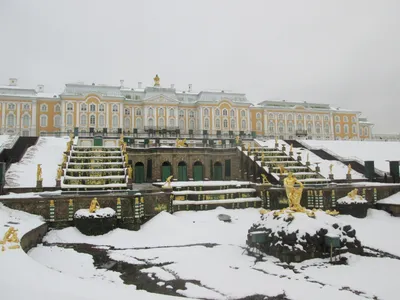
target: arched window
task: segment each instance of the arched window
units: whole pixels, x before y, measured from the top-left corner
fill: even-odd
[[[271,113],[268,115],[268,119],[272,119],[270,120],[274,119],[274,114]]]
[[[72,126],[73,124],[73,118],[72,114],[67,114],[66,119],[66,125],[68,126]]]
[[[246,111],[245,110],[241,110],[241,117],[245,117],[246,115]]]
[[[142,127],[142,119],[141,118],[137,118],[136,121],[136,127],[137,129],[141,129]]]
[[[112,127],[114,128],[118,128],[119,123],[118,116],[119,115],[113,115],[112,118]]]
[[[279,114],[278,117],[279,120],[283,120],[283,114]]]
[[[355,134],[356,134],[356,125],[352,125],[352,133]]]
[[[118,112],[118,105],[117,104],[113,104],[112,107],[112,112]]]
[[[361,126],[359,129],[359,135],[362,136],[363,136],[363,129]]]
[[[335,122],[340,122],[340,117],[339,116],[335,116]]]
[[[57,112],[61,112],[61,107],[58,103],[56,106],[55,104],[54,111]]]
[[[189,116],[190,118],[194,118],[195,114],[194,115],[194,111],[190,110],[189,112]]]
[[[269,120],[269,124],[268,129],[270,133],[276,132],[275,131],[275,125],[274,121],[271,120],[270,122]]]
[[[302,115],[298,114],[297,116],[297,120],[302,120]]]
[[[344,116],[343,119],[344,122],[348,122],[349,121],[347,116]]]
[[[316,132],[317,134],[321,134],[321,126],[318,122],[316,125]]]
[[[281,134],[285,133],[284,132],[284,124],[281,120],[278,125],[278,132]]]
[[[179,110],[179,117],[184,117],[185,113],[184,115],[184,110]]]
[[[98,123],[99,127],[105,127],[105,116],[103,115],[99,115]]]
[[[87,105],[84,103],[82,103],[81,106],[81,111],[87,111]]]
[[[221,124],[220,123],[220,119],[219,118],[215,120],[216,128],[219,129],[220,129]]]
[[[168,126],[173,127],[175,126],[175,119],[171,118],[170,118],[168,122],[169,122]]]
[[[352,118],[352,122],[355,123],[356,123],[356,117],[354,115]]]
[[[153,118],[149,118],[148,121],[149,128],[150,127],[154,127],[154,122]]]
[[[369,136],[369,131],[367,127],[365,127],[364,130],[364,134],[365,136]]]
[[[320,119],[320,118],[317,114],[315,117],[315,121],[319,121]]]
[[[230,115],[231,117],[235,117],[235,110],[233,109],[230,110]]]
[[[325,134],[329,134],[330,130],[329,125],[330,124],[326,123],[324,125],[324,130]]]
[[[16,106],[14,103],[9,103],[8,106],[8,110],[15,110]]]
[[[73,104],[72,103],[68,103],[67,106],[67,111],[73,111]]]
[[[228,121],[229,120],[225,119],[223,121],[223,126],[226,130],[228,127]]]
[[[310,122],[308,123],[307,124],[307,131],[308,133],[312,133],[312,123]]]
[[[99,110],[100,112],[104,112],[105,110],[104,104],[100,104],[99,106]]]
[[[312,119],[311,115],[307,115],[307,120],[310,121]]]
[[[154,113],[153,112],[153,108],[150,107],[148,110],[148,116],[152,117]]]
[[[29,127],[30,125],[30,116],[27,114],[26,114],[22,117],[22,121],[23,127]]]
[[[335,129],[336,133],[340,133],[340,125],[338,124],[336,124]]]
[[[205,129],[209,129],[210,124],[209,123],[209,119],[207,118],[205,118],[204,123],[204,127]]]
[[[204,108],[204,116],[209,116],[209,109],[208,108]]]
[[[48,122],[48,117],[45,115],[41,115],[40,118],[40,127],[47,127],[48,123],[47,120]]]
[[[194,130],[195,126],[194,120],[192,118],[189,122],[189,129]]]
[[[344,127],[344,133],[347,134],[349,133],[349,128],[347,124],[345,124]]]
[[[258,131],[262,131],[262,122],[261,121],[257,121],[256,126],[256,130]]]
[[[234,129],[236,129],[236,123],[235,119],[231,119],[231,127],[232,131]]]
[[[158,111],[158,115],[160,116],[164,116],[164,109],[163,108],[159,108]]]
[[[54,115],[54,127],[59,128],[61,127],[61,117],[60,115],[56,115],[55,117]]]
[[[245,130],[247,126],[246,125],[246,120],[242,120],[241,125],[242,130]]]
[[[329,116],[328,115],[324,115],[324,121],[329,121]]]
[[[256,115],[256,119],[261,119],[261,113],[257,113]]]
[[[126,115],[130,115],[130,109],[129,108],[125,108],[124,111],[125,116]]]
[[[96,124],[96,120],[95,115],[91,115],[90,118],[90,126],[95,126]]]
[[[42,104],[40,107],[41,112],[47,112],[48,111],[48,107],[47,104]]]
[[[175,116],[175,112],[173,108],[171,108],[169,112],[170,116],[173,117]]]
[[[291,133],[293,132],[293,124],[290,120],[290,122],[288,122],[288,132]]]
[[[224,115],[222,116],[227,116],[228,114],[228,113],[227,109],[223,109],[222,114]]]
[[[159,117],[161,118],[158,118],[158,126],[161,127],[165,127],[165,122],[163,117]]]
[[[141,116],[142,114],[142,112],[140,108],[137,108],[136,111],[136,116]]]
[[[297,124],[297,129],[299,130],[303,130],[303,123],[299,122]]]
[[[24,104],[23,106],[23,110],[30,110],[30,104]]]
[[[215,110],[215,114],[216,116],[220,116],[220,110],[218,108]]]
[[[292,114],[288,114],[287,116],[287,120],[291,120],[289,121],[293,120],[293,115]]]
[[[86,115],[81,115],[80,120],[80,125],[82,126],[86,126],[87,124],[87,119]]]
[[[184,124],[185,124],[183,119],[180,119],[179,122],[179,126],[180,130],[184,130],[185,128]]]
[[[90,111],[91,112],[95,112],[96,110],[96,106],[93,102],[92,105],[91,103],[89,107]]]
[[[124,120],[124,128],[130,128],[131,122],[130,123],[130,118],[129,117],[125,117]]]

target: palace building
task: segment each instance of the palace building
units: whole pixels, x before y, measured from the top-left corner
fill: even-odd
[[[229,136],[238,135],[276,137],[287,139],[302,137],[313,139],[371,139],[373,124],[361,117],[361,112],[335,108],[328,104],[304,103],[285,101],[264,101],[254,105],[255,99],[248,100],[244,93],[236,93],[225,91],[206,91],[194,92],[190,84],[187,91],[178,91],[174,86],[164,87],[160,85],[160,78],[156,75],[153,86],[142,87],[140,81],[137,88],[126,88],[122,79],[119,86],[77,83],[69,83],[65,85],[65,90],[60,94],[45,93],[43,84],[34,89],[20,88],[15,78],[11,78],[8,85],[0,87],[0,129],[2,134],[18,134],[26,136],[35,136],[46,133],[89,132],[123,132],[128,135],[163,131],[183,134]]]

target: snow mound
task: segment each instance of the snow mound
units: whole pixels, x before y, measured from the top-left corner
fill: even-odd
[[[96,211],[97,212],[91,213],[90,214],[89,209],[80,209],[75,212],[74,217],[78,219],[85,218],[107,218],[115,216],[116,214],[115,210],[111,209],[113,208],[105,207],[107,208],[101,208]]]
[[[163,230],[167,230],[177,231],[181,229],[183,225],[181,221],[176,217],[165,211],[163,211],[159,213],[154,217],[143,225],[141,229],[150,232],[156,232],[160,230],[160,228],[163,228]]]
[[[377,203],[382,204],[393,204],[400,205],[400,192],[397,193],[392,195],[384,199],[377,201]]]

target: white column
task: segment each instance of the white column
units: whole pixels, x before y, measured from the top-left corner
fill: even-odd
[[[79,127],[80,125],[80,113],[79,115],[80,109],[80,102],[76,102],[76,122],[75,127]]]
[[[111,131],[110,130],[109,121],[109,105],[110,105],[109,103],[105,103],[105,127],[107,128],[107,132]]]
[[[203,107],[200,107],[199,110],[199,130],[201,130],[201,133],[199,134],[202,134],[203,126]]]
[[[36,100],[32,100],[31,106],[32,104],[31,113],[31,136],[35,136],[37,135],[36,131],[36,127],[37,111],[37,104]]]
[[[250,117],[251,118],[250,110],[251,109],[247,108],[247,124],[248,122],[247,126],[248,132],[252,133],[250,132],[254,130],[253,129],[251,126],[251,121]]]
[[[62,99],[61,102],[61,125],[60,123],[61,127],[60,129],[63,133],[64,132],[66,131],[65,126],[66,126],[65,121],[65,110],[66,108],[65,103]]]
[[[264,125],[264,136],[267,136],[268,132],[268,123],[267,116],[268,114],[267,110],[265,110],[263,111]]]
[[[17,130],[19,133],[20,125],[20,109],[21,103],[17,102],[17,114],[16,119],[17,117],[16,124]]]
[[[119,124],[119,128],[122,128],[123,130],[124,126],[123,120],[124,118],[124,106],[122,101],[119,106],[119,118],[120,116],[119,121],[120,119]]]
[[[185,116],[186,120],[185,125],[185,132],[183,133],[188,134],[189,132],[189,111],[187,108],[185,111]]]
[[[331,125],[331,133],[332,139],[335,139],[336,131],[336,127],[334,125],[334,117],[332,113],[330,113]]]

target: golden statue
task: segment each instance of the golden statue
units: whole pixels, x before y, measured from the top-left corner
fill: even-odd
[[[291,144],[290,147],[290,152],[293,152],[293,144]]]
[[[170,176],[167,178],[165,184],[161,187],[164,188],[171,188],[171,180],[173,176],[172,174],[171,176]]]
[[[126,148],[127,146],[126,142],[123,142],[122,147],[122,151],[125,152],[126,152]]]
[[[353,200],[359,199],[363,199],[362,198],[359,194],[358,196],[358,189],[356,188],[354,189],[347,194],[348,197]]]
[[[121,132],[119,142],[120,147],[121,146],[123,145],[124,141],[124,136]]]
[[[329,167],[331,176],[333,174],[333,170],[332,172],[333,169],[333,166],[335,165],[331,164],[330,165]]]
[[[128,178],[131,179],[132,179],[133,174],[133,170],[131,165],[129,165],[128,170]]]
[[[270,182],[268,180],[266,175],[265,174],[261,174],[262,180],[262,184],[270,184]]]
[[[160,79],[157,73],[154,79],[153,78],[154,82],[154,86],[160,87],[158,86],[160,86]]]
[[[248,144],[247,147],[248,155],[250,155],[250,144]]]
[[[262,152],[261,157],[261,161],[264,162],[265,157],[264,152]]]
[[[286,171],[283,165],[279,165],[280,173],[280,175],[283,175]]]
[[[186,142],[186,138],[182,140],[179,140],[177,137],[176,142],[176,147],[187,147]]]
[[[275,136],[275,144],[278,144],[278,138],[279,137]]]
[[[352,168],[351,164],[348,164],[348,169],[347,174],[350,175],[351,173]]]
[[[65,151],[69,152],[71,150],[71,146],[72,142],[70,141],[68,142],[67,143],[67,150]]]
[[[128,155],[126,154],[124,154],[124,160],[127,165],[128,163]]]
[[[37,181],[41,181],[43,180],[42,175],[42,171],[41,164],[38,164],[37,167]]]
[[[67,156],[64,152],[63,157],[63,163],[66,163],[67,161]]]
[[[69,136],[71,142],[72,142],[74,138],[74,134],[72,131]]]
[[[287,177],[284,180],[284,185],[289,203],[289,208],[294,211],[301,212],[305,210],[300,204],[302,195],[303,188],[304,188],[303,184],[299,181],[293,176],[292,172],[289,172]],[[297,188],[295,188],[295,184],[297,184],[300,186]]]
[[[237,146],[240,142],[240,137],[238,136],[235,137],[236,142]]]
[[[60,164],[57,170],[57,178],[56,176],[57,180],[61,180],[62,173],[63,173],[62,167]]]
[[[95,213],[99,208],[100,210],[100,206],[97,200],[97,198],[93,198],[90,204],[89,211],[91,213]]]
[[[5,251],[5,247],[6,243],[18,243],[20,242],[17,236],[17,233],[18,229],[13,228],[15,227],[10,227],[4,235],[3,240],[0,241],[0,244],[2,244],[2,251]],[[21,247],[18,245],[12,245],[7,248],[9,249],[17,249]]]

